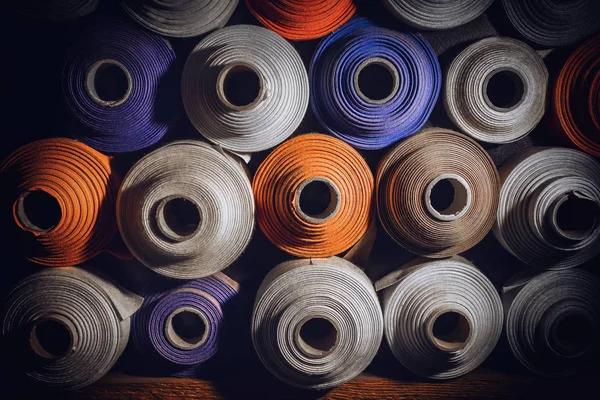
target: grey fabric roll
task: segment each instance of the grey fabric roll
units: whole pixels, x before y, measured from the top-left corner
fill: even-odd
[[[130,16],[144,27],[154,32],[171,37],[189,37],[198,36],[224,26],[232,15],[238,4],[238,0],[171,0],[167,1],[161,0],[120,0],[121,5]]]
[[[147,155],[136,163],[123,181],[117,201],[117,221],[124,241],[134,256],[145,265],[159,274],[178,279],[194,279],[210,275],[227,267],[237,259],[249,244],[254,228],[254,202],[251,185],[247,172],[235,156],[227,154],[223,150],[198,141],[177,141],[169,144]]]
[[[383,321],[377,296],[370,281],[364,273],[350,262],[336,257],[324,259],[296,260],[280,264],[269,273],[261,284],[256,298],[252,320],[252,337],[255,349],[262,362],[272,374],[290,385],[310,389],[328,389],[346,382],[361,373],[371,362],[379,348],[383,332]]]
[[[575,267],[588,261],[600,253],[600,164],[590,156],[577,150],[562,148],[532,148],[510,160],[499,170],[502,185],[496,223],[493,229],[495,235],[504,248],[525,263],[536,268],[551,270],[557,270]]]
[[[21,359],[26,361],[26,373],[34,382],[65,390],[74,390],[90,384],[104,376],[115,363],[125,349],[130,333],[130,317],[141,306],[143,299],[92,273],[79,268],[67,267],[48,269],[36,273],[19,282],[9,293],[2,316],[2,335],[12,350],[22,350]]]
[[[383,0],[383,4],[399,19],[415,28],[427,30],[441,30],[451,28],[465,24],[475,19],[486,11],[486,10],[493,2],[493,0],[447,0],[443,1],[421,0]]]
[[[254,152],[268,149],[281,143],[293,133],[302,121],[308,106],[309,90],[307,73],[302,60],[291,44],[273,32],[261,27],[246,25],[237,25],[224,28],[208,36],[197,45],[188,58],[183,72],[182,89],[183,102],[188,116],[192,123],[203,136],[226,149],[238,152]]]
[[[492,143],[508,143],[521,139],[532,131],[541,120],[545,112],[548,72],[542,58],[526,44],[511,38],[499,37],[491,37],[479,41],[466,48],[453,61],[447,74],[445,90],[445,105],[448,115],[455,125],[468,135],[480,141]]]
[[[544,272],[537,274],[531,271],[519,273],[505,284],[502,295],[506,317],[506,335],[512,351],[516,358],[527,368],[537,374],[552,378],[568,376],[597,365],[600,347],[598,341],[600,330],[600,280],[587,272],[578,270]]]
[[[474,266],[461,257],[454,257],[449,259],[434,261],[418,259],[376,282],[376,290],[381,290],[385,335],[392,352],[404,367],[416,374],[431,379],[451,379],[466,374],[481,364],[493,350],[501,335],[503,322],[502,305],[499,295],[491,282]]]

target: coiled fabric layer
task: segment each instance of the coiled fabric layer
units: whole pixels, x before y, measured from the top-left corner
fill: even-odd
[[[121,5],[130,16],[144,27],[154,32],[167,36],[180,38],[198,36],[224,26],[230,18],[238,4],[238,0],[191,0],[181,1],[181,0],[166,2],[158,0],[121,0]]]
[[[565,46],[575,43],[600,29],[598,22],[600,15],[600,4],[595,0],[578,0],[572,1],[538,0],[527,1],[519,0],[503,0],[504,8],[512,25],[527,39],[538,44],[550,47]]]
[[[423,37],[417,34],[404,34],[377,27],[366,19],[355,18],[322,41],[314,54],[309,71],[311,86],[311,105],[316,117],[329,132],[355,147],[362,149],[381,149],[418,131],[428,119],[438,97],[441,84],[441,71],[436,55]]]
[[[553,91],[553,97],[552,106],[555,130],[580,149],[595,156],[600,156],[600,34],[585,42],[576,49],[563,66],[556,81]]]
[[[270,241],[283,250],[297,257],[326,257],[338,254],[350,248],[365,234],[371,220],[371,207],[374,182],[369,167],[359,153],[340,140],[321,134],[306,134],[294,138],[277,147],[261,164],[254,179],[253,188],[257,206],[257,215],[258,225]],[[311,195],[311,189],[316,189]]]
[[[408,24],[418,29],[431,30],[439,30],[448,29],[465,24],[475,19],[486,11],[486,10],[493,2],[493,0],[456,0],[440,2],[433,1],[411,0],[383,0],[383,4],[399,19]]]
[[[77,139],[101,151],[108,152],[126,152],[138,150],[149,146],[160,140],[178,115],[176,83],[169,72],[175,61],[175,55],[168,42],[159,36],[115,21],[101,21],[84,35],[70,51],[63,72],[63,86],[67,104],[74,118],[81,126],[76,133]]]
[[[123,239],[133,255],[145,265],[159,274],[178,279],[193,279],[210,275],[227,267],[239,257],[250,241],[254,226],[254,203],[251,184],[245,170],[234,158],[208,144],[197,141],[181,141],[171,143],[147,155],[134,165],[124,180],[119,193],[117,208],[117,219]]]
[[[371,362],[379,348],[383,332],[383,321],[378,299],[371,283],[364,273],[348,261],[335,257],[327,259],[297,260],[280,264],[268,274],[259,289],[255,303],[252,319],[252,337],[255,349],[262,362],[272,374],[288,384],[303,388],[322,390],[342,384],[360,374]]]
[[[379,281],[376,286],[381,292],[385,334],[388,343],[394,355],[404,367],[416,374],[431,379],[452,379],[470,372],[482,363],[494,349],[501,335],[503,324],[503,312],[500,297],[492,283],[474,266],[460,256],[448,259],[435,261],[417,260]]]
[[[223,307],[238,294],[238,284],[223,274],[218,273],[213,276],[194,280],[167,289],[161,288],[150,288],[144,294],[144,302],[141,308],[132,318],[131,344],[138,355],[136,362],[137,366],[152,365],[152,372],[160,371],[177,375],[193,374],[192,368],[210,359],[218,351],[221,335],[221,329],[225,320]]]
[[[397,243],[413,253],[428,257],[437,258],[449,257],[470,249],[482,240],[493,226],[498,203],[499,179],[496,168],[486,151],[470,138],[446,129],[429,128],[398,144],[382,160],[377,171],[377,202],[380,221],[387,232]]]
[[[461,130],[477,140],[492,143],[509,143],[520,139],[530,133],[539,123],[545,112],[548,72],[542,58],[531,48],[525,44],[511,38],[491,37],[477,42],[468,47],[455,58],[450,67],[447,75],[445,95],[445,106],[449,117]]]
[[[518,275],[505,284],[502,295],[506,317],[506,335],[513,353],[520,363],[535,373],[547,377],[554,378],[568,376],[596,366],[599,349],[597,340],[600,329],[600,281],[588,272],[579,270],[545,272],[540,274],[527,273]]]
[[[125,348],[129,338],[130,328],[130,317],[140,306],[143,299],[116,286],[105,279],[79,268],[67,267],[58,269],[47,269],[36,273],[19,282],[10,292],[4,307],[2,319],[2,332],[8,353],[13,351],[20,355],[27,376],[35,382],[65,390],[74,390],[88,385],[103,377],[115,363]]]
[[[19,250],[30,261],[49,266],[61,267],[80,264],[94,257],[108,248],[117,231],[114,209],[120,180],[111,169],[110,158],[83,144],[70,139],[46,139],[26,144],[6,158],[0,167],[0,182],[3,192],[1,200],[1,219],[5,232],[6,248],[12,251]]]
[[[307,111],[309,94],[307,73],[299,54],[286,40],[265,28],[247,25],[237,25],[224,28],[208,36],[197,45],[188,58],[183,72],[182,91],[184,105],[189,118],[198,131],[209,140],[229,150],[240,152],[253,152],[265,150],[275,146],[287,139],[299,125]]]
[[[246,0],[246,4],[252,13],[264,26],[289,40],[308,40],[320,38],[336,30],[346,22],[354,15],[356,8],[353,0]]]
[[[100,0],[15,0],[8,0],[9,5],[21,13],[33,18],[55,22],[62,22],[76,19],[87,15],[91,13],[98,7]]]
[[[496,223],[494,230],[495,235],[504,248],[525,263],[536,268],[555,270],[575,267],[584,263],[600,253],[600,165],[591,157],[580,151],[563,148],[533,148],[510,160],[500,170],[502,185]]]

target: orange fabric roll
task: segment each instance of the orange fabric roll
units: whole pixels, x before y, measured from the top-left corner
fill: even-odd
[[[371,209],[374,186],[373,176],[366,162],[358,152],[341,140],[321,134],[312,133],[296,137],[279,146],[261,164],[254,178],[253,187],[256,202],[259,227],[273,244],[292,255],[304,258],[317,258],[333,256],[351,248],[365,233],[372,217]]]
[[[80,264],[92,258],[107,248],[117,231],[115,212],[116,198],[120,182],[111,169],[110,158],[83,144],[70,139],[46,139],[27,144],[8,156],[0,166],[0,185],[3,193],[0,203],[0,219],[5,230],[5,244],[11,251],[20,250],[22,255],[31,261],[42,265],[60,267]]]
[[[320,38],[334,31],[346,22],[354,15],[356,8],[353,0],[246,0],[246,4],[254,16],[266,27],[287,39],[294,40],[308,40]]]
[[[557,79],[553,94],[553,126],[558,133],[565,137],[574,145],[580,149],[594,156],[600,156],[600,34],[581,44],[568,59],[563,66]]]

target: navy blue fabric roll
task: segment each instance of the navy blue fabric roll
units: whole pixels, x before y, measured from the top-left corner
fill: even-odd
[[[327,37],[320,43],[312,60],[309,73],[311,94],[311,106],[317,118],[330,133],[357,148],[370,150],[381,149],[415,133],[425,124],[437,100],[441,85],[441,69],[434,51],[421,35],[397,32],[377,27],[364,18],[355,18]]]

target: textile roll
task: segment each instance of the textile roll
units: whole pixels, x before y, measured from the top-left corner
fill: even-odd
[[[21,13],[35,19],[46,20],[54,22],[62,22],[76,19],[92,13],[98,6],[101,0],[13,0],[8,0],[7,3]]]
[[[68,267],[57,269],[47,269],[25,278],[12,289],[5,304],[2,320],[2,335],[8,350],[3,353],[15,351],[23,361],[26,375],[37,383],[65,390],[75,390],[91,384],[104,376],[115,363],[125,348],[129,338],[131,316],[140,306],[143,299],[114,285],[110,281],[79,268]]]
[[[492,283],[477,268],[461,257],[454,257],[449,259],[432,261],[418,259],[384,278],[375,285],[381,291],[385,336],[394,355],[403,366],[415,374],[431,379],[452,379],[468,373],[480,365],[490,354],[499,340],[503,325],[503,313],[501,299]]]
[[[177,141],[169,144],[145,156],[134,165],[124,180],[119,193],[117,207],[117,220],[124,241],[134,256],[146,266],[159,274],[176,279],[194,279],[210,275],[227,267],[239,257],[250,241],[254,227],[254,203],[251,184],[245,170],[234,157],[208,144],[197,141]]]
[[[461,130],[477,140],[492,143],[508,143],[521,139],[532,131],[541,120],[545,112],[548,72],[542,58],[531,48],[525,44],[511,38],[491,37],[479,41],[469,46],[456,57],[450,67],[447,75],[445,95],[445,106],[449,117]]]
[[[238,0],[190,0],[183,1],[179,0],[166,2],[159,0],[120,0],[121,5],[130,16],[144,27],[156,33],[171,37],[183,38],[201,35],[224,26],[232,15],[238,4]]]
[[[136,360],[136,364],[152,365],[152,371],[160,370],[172,374],[181,374],[192,373],[191,368],[199,365],[214,356],[219,347],[222,326],[225,320],[222,307],[238,295],[239,285],[224,274],[218,273],[213,276],[194,280],[166,289],[157,284],[145,291],[143,306],[132,318],[131,345],[139,356]]]
[[[312,59],[309,72],[311,87],[311,105],[316,117],[329,132],[357,148],[371,150],[383,148],[417,132],[428,119],[439,95],[441,83],[441,70],[435,53],[423,37],[418,34],[404,34],[377,27],[366,19],[355,18],[327,37],[320,43]]]
[[[578,270],[544,272],[536,275],[528,272],[517,275],[507,283],[503,289],[503,297],[506,319],[506,335],[513,353],[520,363],[535,373],[550,378],[555,378],[573,375],[583,370],[593,368],[597,363],[599,348],[597,340],[600,329],[600,281],[588,272]]]
[[[504,8],[512,25],[528,40],[541,45],[551,47],[566,46],[577,42],[600,29],[598,22],[600,15],[600,3],[596,0],[578,0],[568,1],[546,0],[503,0]]]
[[[552,110],[554,130],[566,138],[574,145],[584,151],[597,157],[600,157],[600,34],[581,44],[564,64],[557,78],[553,92]]]
[[[307,74],[302,60],[291,44],[276,34],[264,28],[247,25],[237,25],[224,28],[203,39],[191,53],[184,68],[182,86],[183,101],[188,117],[199,132],[210,141],[232,151],[244,153],[262,151],[280,144],[294,132],[304,117],[308,104],[309,91]]]
[[[308,40],[320,38],[336,30],[346,22],[354,15],[356,8],[353,0],[246,0],[246,5],[252,13],[264,26],[289,40]]]
[[[376,185],[379,218],[385,230],[399,245],[416,254],[433,258],[443,258],[461,253],[473,247],[483,239],[493,226],[498,203],[499,179],[496,168],[486,151],[470,138],[449,130],[438,128],[429,128],[398,144],[382,159],[377,172]]]
[[[453,28],[467,23],[475,19],[485,12],[489,6],[493,3],[493,0],[453,0],[440,2],[417,0],[383,0],[383,4],[387,7],[394,16],[409,25],[418,29],[429,30],[440,30]]]
[[[262,362],[272,374],[288,384],[302,388],[322,390],[334,387],[354,378],[368,366],[378,351],[383,333],[383,320],[377,296],[370,281],[364,273],[350,262],[336,257],[325,259],[297,260],[280,264],[269,273],[259,288],[252,318],[252,337],[255,349]]]
[[[101,21],[82,36],[67,57],[63,73],[63,88],[68,106],[74,119],[82,126],[76,135],[77,139],[101,151],[114,153],[135,151],[149,146],[160,140],[178,115],[178,92],[172,88],[177,86],[169,71],[174,65],[175,55],[168,42],[157,35],[113,21]]]
[[[502,184],[496,224],[494,230],[496,237],[505,249],[525,263],[536,268],[555,270],[570,268],[583,264],[600,253],[600,165],[591,157],[580,151],[563,148],[533,148],[510,160],[499,170]]]
[[[253,188],[257,206],[257,219],[259,227],[273,244],[292,255],[304,258],[333,256],[347,250],[357,242],[366,232],[372,217],[371,206],[374,186],[372,173],[361,155],[342,141],[322,134],[306,134],[294,138],[277,147],[261,164],[254,179]]]
[[[36,263],[48,266],[61,267],[80,264],[94,257],[108,248],[117,231],[114,209],[120,180],[111,169],[111,159],[83,144],[70,139],[46,139],[24,145],[6,158],[0,167],[0,184],[4,190],[0,201],[1,223],[5,230],[6,249],[21,252],[24,257]]]

